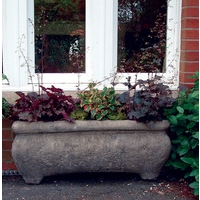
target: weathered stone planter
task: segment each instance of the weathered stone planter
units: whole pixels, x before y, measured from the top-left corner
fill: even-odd
[[[65,121],[47,122],[26,122],[18,121],[14,122],[12,128],[16,135],[12,148],[12,154],[20,174],[22,175],[26,183],[39,184],[43,177],[58,174],[82,172],[128,172],[140,174],[142,179],[156,179],[161,169],[168,158],[171,148],[171,142],[165,131],[169,125],[168,121],[158,122],[150,128],[145,124],[127,120],[108,121],[77,121],[73,124]]]

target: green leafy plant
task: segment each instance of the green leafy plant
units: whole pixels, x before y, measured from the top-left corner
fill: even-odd
[[[126,83],[124,83],[129,89],[128,91],[121,94],[117,97],[117,99],[120,103],[124,105],[127,115],[129,119],[136,120],[140,122],[144,122],[149,124],[154,121],[161,121],[166,118],[163,114],[163,112],[164,108],[171,107],[176,99],[172,97],[172,92],[169,88],[169,86],[165,85],[159,80],[162,78],[156,75],[151,79],[143,80],[137,80],[135,84],[131,86],[131,77],[128,77]],[[130,96],[130,90],[134,90],[133,96]],[[140,88],[140,90],[136,90],[136,86]]]
[[[9,80],[7,76],[4,74],[2,74],[2,81],[6,80],[8,83],[9,85]]]
[[[2,97],[2,118],[8,118],[9,114],[10,105],[8,101],[7,102],[6,98]],[[9,80],[5,74],[2,74],[2,81],[6,80],[8,83],[9,85]]]
[[[31,122],[34,121],[53,121],[57,120],[64,119],[70,122],[73,122],[73,120],[70,115],[72,115],[71,114],[75,108],[75,103],[74,99],[70,96],[66,96],[61,88],[56,88],[53,86],[50,88],[46,88],[42,86],[39,86],[43,89],[43,94],[39,94],[35,92],[31,92],[25,95],[24,93],[20,92],[16,92],[20,98],[16,100],[16,104],[11,106],[10,109],[10,118],[16,120],[23,120]]]
[[[198,72],[192,77],[196,79],[194,86],[188,91],[186,87],[180,88],[179,95],[176,102],[174,102],[173,107],[169,109],[166,109],[164,113],[171,125],[170,128],[171,132],[176,134],[172,134],[172,150],[170,158],[165,166],[169,166],[175,169],[179,169],[183,170],[185,178],[191,178],[192,182],[189,186],[194,189],[194,194],[198,195],[199,191],[199,83]]]
[[[81,120],[88,119],[93,119],[100,120],[109,119],[116,120],[121,119],[125,119],[126,117],[125,113],[123,111],[121,104],[116,100],[116,96],[115,91],[113,87],[110,88],[104,87],[102,91],[94,87],[97,85],[94,83],[90,83],[89,86],[89,90],[82,91],[77,94],[79,99],[80,100],[76,110],[73,112],[72,116],[76,119],[83,119]]]
[[[2,98],[2,118],[8,118],[9,117],[9,113],[10,105],[7,100],[3,97]]]

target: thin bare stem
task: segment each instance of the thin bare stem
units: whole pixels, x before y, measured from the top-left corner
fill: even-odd
[[[27,68],[31,82],[32,87],[32,91],[34,91],[34,87],[33,80],[31,72],[30,67],[28,60],[29,59],[25,56],[22,46],[23,40],[25,37],[25,35],[22,35],[21,39],[20,37],[19,46],[19,50],[24,60],[27,67]]]

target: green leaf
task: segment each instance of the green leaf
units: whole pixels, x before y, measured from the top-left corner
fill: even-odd
[[[167,117],[169,122],[171,123],[169,124],[177,125],[178,123],[177,118],[173,115],[171,115]]]
[[[95,116],[97,112],[96,113],[96,109],[95,109],[91,111],[91,115],[94,116]]]
[[[169,159],[166,163],[165,166],[172,166],[173,162],[173,161]]]
[[[180,159],[184,162],[191,165],[196,161],[192,158],[186,157],[181,157]]]
[[[186,120],[186,116],[184,114],[180,113],[176,115],[177,120],[180,121],[185,121]],[[179,122],[179,124],[180,124],[180,123]]]
[[[193,104],[189,103],[187,104],[183,104],[182,106],[184,110],[192,110],[193,108]]]
[[[188,120],[196,122],[199,122],[199,116],[193,115],[188,115],[187,118]]]
[[[190,148],[186,147],[179,146],[177,150],[177,151],[179,154],[181,156],[187,153],[189,149]]]
[[[184,170],[185,170],[188,165],[187,164],[180,161],[175,162],[171,163],[172,166],[179,169]]]
[[[100,110],[106,107],[103,105],[98,105],[98,109]]]
[[[115,100],[116,102],[115,98],[112,98],[108,101],[112,104],[115,104]]]
[[[183,114],[184,113],[184,109],[182,107],[178,106],[177,105],[177,109],[179,113]]]
[[[179,126],[176,130],[176,132],[178,136],[185,132],[186,128],[185,127],[181,127]]]
[[[199,139],[199,132],[195,132],[192,136],[194,138]]]
[[[192,182],[191,184],[189,184],[190,187],[195,189],[199,188],[199,183],[195,181],[196,182]]]
[[[101,91],[101,96],[104,97],[105,96],[108,89],[107,87],[104,87],[102,93]]]
[[[198,100],[199,96],[199,91],[196,91],[190,94],[192,95],[189,95],[193,98],[197,98]]]
[[[192,173],[191,171],[190,176],[195,176],[199,174],[199,170],[197,169],[193,170],[192,169]]]
[[[178,139],[176,140],[172,140],[172,143],[174,144],[178,144],[182,141]]]
[[[187,126],[187,129],[191,129],[192,128],[196,125],[196,122],[192,122],[194,121],[190,122]]]
[[[89,83],[88,87],[91,89],[95,87],[97,84],[95,83]]]
[[[102,112],[103,116],[106,116],[108,112],[107,110],[103,110]]]
[[[90,103],[89,100],[85,100],[82,102],[82,106],[83,106]]]
[[[197,188],[193,191],[193,194],[197,196],[198,194],[199,196],[199,187]]]
[[[197,139],[192,138],[190,141],[191,148],[194,149],[198,146],[199,142]]]
[[[186,172],[184,175],[184,177],[185,179],[191,177],[190,174],[190,172]]]
[[[98,113],[97,112],[96,119],[98,120],[102,120],[103,116],[102,114]]]
[[[4,74],[2,74],[2,80],[7,80],[9,84],[9,81],[6,75]]]
[[[176,159],[176,153],[172,153],[171,156],[171,157],[173,160]]]
[[[198,170],[198,172],[195,176],[195,180],[198,181],[199,181],[199,168],[198,168],[197,172]]]
[[[187,147],[189,147],[189,143],[187,138],[185,137],[182,141],[181,139],[180,145],[181,143],[181,146],[189,148]]]

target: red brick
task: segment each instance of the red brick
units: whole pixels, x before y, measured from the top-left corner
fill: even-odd
[[[181,56],[180,61],[199,61],[199,52],[189,51],[181,51]]]
[[[2,165],[2,170],[17,170],[17,168],[14,162],[3,162]]]
[[[180,77],[180,82],[185,83],[189,83],[190,84],[194,83],[195,80],[187,77],[190,76],[194,75],[194,73],[188,73],[182,72],[184,73],[180,72],[179,79]]]
[[[189,6],[199,6],[199,0],[182,0],[182,7]]]
[[[199,71],[199,62],[180,62],[180,71],[185,72],[189,72],[195,74],[196,71]]]
[[[181,27],[182,29],[187,28],[199,28],[199,20],[196,16],[196,18],[183,18],[181,23]]]
[[[190,41],[182,40],[181,43],[181,50],[199,50],[199,42],[197,41]]]
[[[4,141],[6,140],[2,141],[2,150],[11,150],[13,141],[9,140]]]
[[[188,30],[182,29],[181,34],[181,39],[199,39],[199,30],[195,29],[197,30]]]
[[[2,132],[2,139],[12,139],[13,135],[12,137],[12,131],[11,130],[7,130],[3,129]]]
[[[13,160],[12,156],[11,151],[2,151],[2,162],[8,162],[6,161],[13,162]]]
[[[198,17],[199,15],[199,8],[197,7],[186,7],[182,9],[182,18],[189,17]]]
[[[181,82],[180,80],[179,85],[180,86],[185,86],[189,89],[193,87],[195,85],[193,83],[189,83]]]
[[[11,128],[13,121],[8,119],[2,119],[2,128]]]

